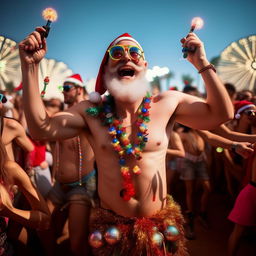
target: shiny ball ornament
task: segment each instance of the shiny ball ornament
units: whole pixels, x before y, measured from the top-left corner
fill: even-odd
[[[118,228],[114,226],[109,228],[108,228],[104,235],[104,237],[108,244],[112,245],[116,243],[120,240],[121,236],[121,234]]]
[[[170,225],[165,229],[164,234],[165,236],[168,241],[174,241],[178,240],[180,235],[179,230],[175,227],[177,226],[171,225]]]
[[[89,244],[94,248],[98,248],[102,246],[103,244],[103,237],[101,232],[97,230],[93,232],[92,232],[89,237]]]
[[[152,244],[155,246],[161,247],[164,241],[164,237],[162,233],[160,232],[157,232],[153,233],[153,234],[151,238]]]

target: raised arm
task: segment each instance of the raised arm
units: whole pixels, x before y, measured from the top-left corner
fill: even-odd
[[[18,186],[19,189],[24,195],[28,201],[31,207],[31,210],[22,210],[17,208],[13,206],[10,200],[6,200],[7,198],[7,191],[4,196],[4,190],[1,186],[1,195],[0,212],[2,216],[8,217],[25,226],[37,229],[42,230],[48,229],[50,224],[50,213],[47,206],[46,202],[40,194],[32,184],[27,174],[23,171],[19,165],[12,161],[6,161],[5,168],[12,183]]]
[[[85,126],[85,122],[81,114],[75,109],[65,112],[59,113],[57,115],[50,118],[47,114],[40,96],[39,89],[38,73],[40,61],[42,60],[45,55],[47,50],[46,39],[41,37],[41,33],[45,31],[43,27],[39,27],[22,41],[20,42],[19,47],[22,73],[23,93],[23,98],[24,110],[30,134],[36,139],[56,140],[62,137],[62,139],[72,137],[78,134],[80,129]]]
[[[176,121],[185,125],[191,127],[195,129],[201,129],[208,130],[213,128],[227,121],[233,117],[233,107],[231,101],[223,84],[215,72],[207,59],[203,43],[194,33],[189,33],[187,37],[181,40],[182,46],[191,49],[188,53],[188,59],[200,73],[204,81],[206,89],[207,97],[205,101],[192,96],[188,95],[179,96],[179,103],[176,110]]]

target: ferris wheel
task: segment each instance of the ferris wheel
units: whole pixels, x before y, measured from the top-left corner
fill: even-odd
[[[39,79],[40,91],[43,89],[44,85],[44,79],[47,75],[49,78],[49,83],[47,86],[45,97],[47,99],[51,98],[51,97],[63,99],[63,96],[61,90],[59,89],[60,85],[62,85],[64,80],[73,73],[71,69],[69,69],[67,65],[63,62],[59,62],[53,59],[48,59],[44,58],[40,63],[39,70]]]
[[[8,38],[3,37],[5,36],[0,36],[0,89],[5,90],[11,82],[13,87],[20,83],[21,79],[21,75],[20,64],[19,54],[16,42]]]
[[[221,54],[216,67],[218,73],[223,82],[227,82],[231,83],[235,85],[238,91],[245,89],[251,90],[256,94],[256,35],[252,35],[247,37],[231,43]]]

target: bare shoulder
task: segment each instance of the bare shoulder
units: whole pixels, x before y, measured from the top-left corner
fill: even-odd
[[[17,163],[13,161],[9,160],[7,160],[6,162],[5,160],[4,167],[5,171],[8,173],[8,177],[12,182],[13,183],[14,178],[15,180],[16,172],[17,168],[19,167]]]
[[[168,91],[161,92],[161,93],[153,97],[153,102],[158,103],[156,102],[163,103],[172,104],[176,104],[176,105],[182,101],[186,95],[184,93],[177,91],[172,90],[168,90]]]
[[[4,123],[6,127],[7,128],[13,130],[18,130],[23,128],[21,124],[17,121],[14,119],[8,118],[3,119],[5,120]]]
[[[16,162],[11,160],[7,160],[4,165],[5,169],[9,172],[8,173],[16,172],[18,170],[16,169],[21,169],[21,168]]]
[[[180,101],[181,96],[182,96],[180,92],[176,91],[165,91],[153,97],[152,102],[152,110],[155,109],[159,114],[159,111],[164,112],[170,116],[173,114],[177,107]],[[163,111],[164,110],[166,111]]]
[[[26,179],[27,174],[23,170],[15,161],[7,160],[4,165],[6,171],[7,171],[9,179],[11,180],[13,184],[17,184],[17,182],[18,182],[25,177]]]

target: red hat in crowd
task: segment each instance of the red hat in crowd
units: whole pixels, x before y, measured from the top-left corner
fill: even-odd
[[[245,110],[247,109],[255,106],[252,102],[244,100],[242,101],[238,101],[234,102],[235,112],[235,118],[238,119],[241,117],[241,113]]]
[[[15,93],[16,92],[22,90],[23,88],[22,82],[21,82],[18,87],[14,88]]]
[[[64,84],[65,82],[69,82],[73,83],[78,86],[83,87],[85,86],[83,82],[82,77],[78,74],[74,74],[68,77],[64,80]]]
[[[105,64],[106,64],[108,57],[108,51],[106,51],[106,52],[101,63],[100,67],[96,81],[95,87],[95,91],[99,93],[101,95],[105,93],[106,89],[103,85],[103,69]],[[138,46],[142,49],[141,45],[129,34],[128,33],[124,33],[118,37],[113,41],[111,43],[108,47],[107,50],[112,46],[118,44],[120,41],[127,40],[135,42]]]

